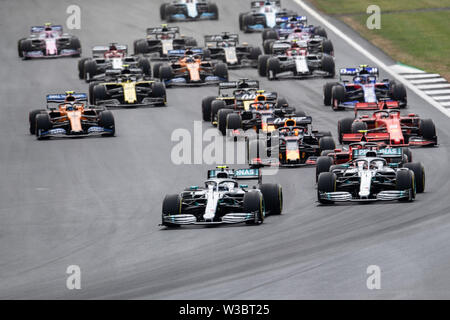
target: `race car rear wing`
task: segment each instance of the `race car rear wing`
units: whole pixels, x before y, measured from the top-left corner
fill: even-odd
[[[308,23],[307,22],[307,17],[305,16],[290,15],[286,16],[276,17],[276,24],[279,25],[283,23],[290,22],[292,19],[293,21],[294,22],[300,22],[304,24]]]
[[[110,47],[108,46],[95,46],[93,47],[92,48],[92,56],[101,55],[110,50]],[[121,51],[127,54],[128,50],[128,46],[126,45],[115,45],[115,46],[117,49],[117,51]]]
[[[77,101],[83,102],[87,101],[87,94],[85,93],[71,93],[69,94],[48,94],[46,97],[46,98],[47,103],[61,103],[65,102],[66,98],[70,95],[74,97]]]
[[[232,169],[230,169],[226,166],[219,166],[215,168],[217,169],[208,170],[207,175],[207,179],[217,178],[219,177],[221,172],[224,173],[228,174],[228,178],[239,180],[256,180],[260,181],[262,180],[261,171],[257,168]]]
[[[30,32],[33,33],[40,33],[44,31],[46,27],[47,26],[33,26],[30,28]],[[52,25],[48,27],[51,27],[52,31],[58,31],[62,33],[63,31],[63,26],[61,25]]]
[[[376,151],[377,155],[377,157],[386,158],[397,158],[402,159],[403,153],[402,148],[396,147],[390,148],[392,147],[387,147],[383,148],[380,148],[376,150],[372,150],[368,148],[364,148],[358,149],[359,148],[352,149],[352,158],[354,159],[362,157],[365,157],[367,152],[370,151]]]
[[[210,42],[230,41],[240,42],[239,41],[239,35],[237,34],[222,33],[224,34],[210,35],[205,35],[204,37],[204,41],[205,43]]]
[[[242,80],[235,81],[223,82],[219,83],[219,90],[224,89],[242,89],[246,88],[259,89],[259,82],[258,80],[254,80],[240,79]]]
[[[147,35],[152,35],[164,33],[174,33],[179,34],[180,32],[180,28],[177,26],[173,26],[169,27],[157,27],[147,28],[146,31]]]
[[[169,58],[172,57],[181,57],[185,56],[185,52],[188,50],[183,50],[182,49],[178,50],[168,50],[167,54]],[[193,48],[189,49],[189,51],[196,55],[203,55],[204,52],[203,49],[199,48]]]
[[[379,75],[379,69],[375,67],[371,67],[363,66],[364,67],[352,68],[344,68],[340,69],[340,76],[353,76],[363,74],[375,75]]]
[[[310,116],[305,116],[303,117],[298,117],[280,118],[276,118],[273,123],[278,126],[283,125],[290,121],[295,122],[295,126],[305,126],[311,124],[312,124],[312,117]]]
[[[266,3],[267,1],[260,0],[258,1],[251,1],[251,8],[254,9],[263,7]],[[281,0],[271,0],[270,3],[280,7],[281,5]]]

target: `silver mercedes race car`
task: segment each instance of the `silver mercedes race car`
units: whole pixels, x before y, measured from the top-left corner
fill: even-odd
[[[251,224],[262,224],[266,215],[281,215],[283,202],[281,185],[275,184],[263,184],[260,169],[230,169],[225,166],[219,166],[215,169],[208,170],[207,179],[203,187],[191,186],[179,194],[167,195],[163,201],[162,210],[162,226],[173,227],[184,225],[205,225],[242,223]],[[242,179],[258,179],[258,185],[252,188],[237,182]]]

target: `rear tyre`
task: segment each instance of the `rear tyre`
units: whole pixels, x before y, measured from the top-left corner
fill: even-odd
[[[161,5],[160,8],[160,16],[161,20],[165,20],[166,18],[166,10],[167,4],[165,3]]]
[[[274,57],[275,58],[270,58],[267,63],[267,76],[268,80],[276,80],[277,76],[277,74],[281,72],[281,67],[280,62],[278,58]]]
[[[160,77],[160,69],[162,65],[163,67],[163,63],[155,63],[153,66],[153,76],[155,79],[159,79]]]
[[[334,78],[335,76],[335,63],[333,57],[326,55],[325,54],[322,58],[322,70],[328,73],[327,77],[326,75],[325,77],[330,78]]]
[[[409,169],[414,172],[414,176],[416,191],[418,193],[423,193],[425,189],[425,173],[424,166],[420,163],[405,163],[404,167]]]
[[[140,39],[142,40],[139,40],[135,43],[134,50],[135,51],[134,54],[144,54],[149,53],[150,49],[148,43],[145,39]]]
[[[319,139],[319,147],[321,151],[328,150],[335,150],[336,147],[335,142],[333,138],[329,136],[325,136]]]
[[[179,225],[164,222],[164,217],[167,216],[173,215],[177,215],[181,214],[182,205],[182,201],[181,197],[177,194],[173,194],[171,195],[166,195],[163,201],[162,210],[162,225],[166,226],[167,227],[179,227]]]
[[[289,105],[289,104],[286,98],[282,97],[279,97],[277,100],[277,102],[276,107],[280,109],[284,107],[288,107]]]
[[[317,27],[315,28],[314,29],[314,34],[320,36],[324,38],[327,38],[327,34],[326,30],[322,27]]]
[[[267,63],[270,57],[269,55],[260,55],[258,59],[258,72],[261,77],[265,77],[267,74]]]
[[[213,100],[211,104],[211,114],[210,118],[212,122],[217,121],[217,117],[218,113],[221,109],[225,109],[227,106],[224,100]]]
[[[219,13],[217,5],[213,3],[209,4],[209,12],[212,13],[213,13],[213,17],[212,20],[218,20],[219,18]]]
[[[211,109],[212,103],[215,99],[215,97],[214,96],[210,96],[205,98],[202,100],[202,117],[203,121],[211,121]]]
[[[364,131],[368,129],[368,127],[366,122],[358,121],[354,121],[352,124],[351,128],[351,132],[354,133],[360,133],[360,131]]]
[[[272,54],[273,43],[276,41],[272,39],[268,39],[263,42],[264,55],[265,54],[269,55]]]
[[[262,34],[263,42],[269,39],[278,40],[278,34],[275,30],[271,29],[265,29]]]
[[[333,85],[334,86],[339,84],[336,82],[327,82],[323,87],[323,97],[324,105],[327,106],[331,106],[332,102],[332,97],[331,97]]]
[[[224,63],[219,63],[215,66],[214,71],[214,75],[220,78],[226,80],[224,81],[228,81],[228,68],[226,64]]]
[[[99,101],[103,100],[107,100],[108,96],[107,95],[107,91],[105,86],[103,85],[95,85],[93,88],[93,98],[94,98],[92,103],[95,105],[97,105]]]
[[[160,67],[159,72],[160,80],[163,81],[171,80],[173,77],[173,71],[172,67],[167,65],[164,65]]]
[[[91,58],[83,58],[78,61],[78,67],[79,79],[84,79],[84,72],[85,74],[84,68],[85,62],[89,59]]]
[[[283,200],[282,187],[278,184],[262,184],[259,188],[263,196],[266,215],[279,215],[282,213],[283,205]]]
[[[354,121],[354,119],[352,118],[345,118],[338,121],[338,133],[339,141],[342,145],[343,139],[343,135],[345,134],[352,133],[352,125]]]
[[[334,173],[328,172],[323,172],[319,175],[318,180],[318,188],[317,186],[318,194],[318,201],[323,204],[332,204],[335,202],[334,201],[323,199],[321,199],[320,194],[322,192],[335,192],[336,190],[336,176]]]
[[[251,47],[250,50],[249,55],[249,59],[254,60],[258,60],[259,56],[263,55],[262,54],[262,52],[260,48],[258,47]]]
[[[149,77],[153,76],[152,75],[152,71],[150,61],[146,58],[142,58],[138,60],[138,66],[143,72],[143,74]]]
[[[89,80],[90,80],[98,73],[98,69],[96,61],[92,59],[88,59],[90,60],[85,61],[84,66],[84,79],[88,81]]]
[[[18,42],[18,56],[21,58],[23,58],[23,47],[22,42],[26,39],[20,39]]]
[[[226,120],[226,129],[231,130],[235,130],[242,129],[242,119],[240,115],[236,113],[230,113],[232,114],[228,114]]]
[[[405,86],[401,83],[394,83],[396,84],[392,85],[391,92],[391,96],[393,100],[406,103],[407,99],[407,94]]]
[[[220,132],[225,136],[226,134],[227,122],[227,118],[230,113],[233,113],[233,110],[229,109],[220,109],[217,114],[218,123],[217,126]]]
[[[342,109],[343,108],[339,105],[345,101],[345,88],[341,85],[337,85],[332,88],[332,95],[331,93],[332,101],[332,107],[334,111],[337,111]]]
[[[248,221],[245,223],[250,224],[259,224],[263,223],[264,219],[264,203],[263,196],[261,192],[254,191],[250,191],[245,193],[243,200],[243,208],[244,212],[249,213],[255,213],[255,219],[252,221]]]
[[[322,49],[323,53],[328,55],[333,56],[334,54],[334,48],[332,42],[329,40],[324,40],[322,43]]]
[[[422,119],[424,120],[420,120],[419,127],[419,131],[425,140],[435,140],[436,136],[436,131],[434,123],[431,119]]]
[[[405,161],[405,163],[409,163],[412,162],[413,158],[412,157],[412,153],[410,149],[405,147],[404,149],[403,147],[403,154],[408,158]]]

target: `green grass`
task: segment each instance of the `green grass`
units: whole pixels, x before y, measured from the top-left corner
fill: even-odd
[[[321,10],[328,14],[339,14],[338,18],[346,23],[397,61],[426,71],[439,73],[446,78],[450,80],[450,10],[382,13],[385,11],[392,11],[418,9],[450,7],[450,0],[345,0],[341,1],[335,0],[313,0],[312,2]],[[366,26],[366,22],[369,15],[364,12],[369,4],[378,4],[381,8],[381,29],[370,30]]]
[[[317,8],[326,13],[331,15],[334,14],[343,14],[366,13],[366,10],[369,5],[378,5],[382,11],[413,10],[418,9],[437,8],[450,7],[450,0],[310,0]]]

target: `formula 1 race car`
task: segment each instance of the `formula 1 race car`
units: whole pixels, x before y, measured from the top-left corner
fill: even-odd
[[[277,18],[285,16],[291,16],[297,14],[291,10],[281,8],[281,0],[272,0],[270,1],[251,1],[251,12],[241,13],[239,16],[239,22],[240,30],[247,33],[249,32],[262,31],[267,28],[272,28],[276,26],[277,22]]]
[[[360,104],[373,106],[387,102],[391,108],[399,108],[406,107],[407,103],[407,96],[405,87],[402,83],[398,83],[393,80],[385,79],[380,82],[378,81],[379,69],[365,65],[360,65],[360,68],[345,68],[340,70],[340,82],[330,82],[325,84],[323,89],[324,105],[332,107],[335,111],[345,108],[353,108]],[[352,82],[342,79],[343,76],[353,76]]]
[[[318,197],[318,201],[323,204],[332,204],[337,201],[355,201],[366,202],[384,200],[414,201],[417,192],[424,192],[425,174],[423,166],[419,163],[414,164],[410,163],[406,164],[402,167],[390,166],[384,158],[378,156],[376,151],[368,150],[363,157],[358,157],[347,164],[331,166],[328,172],[321,172],[318,177],[317,191]]]
[[[389,110],[378,110],[369,115],[360,115],[355,118],[349,118],[341,119],[338,123],[338,128],[339,142],[344,143],[359,142],[364,141],[381,143],[393,146],[433,146],[437,145],[437,139],[435,125],[431,119],[422,119],[416,114],[401,115],[400,111],[395,109]],[[356,111],[356,115],[361,111],[360,106]]]
[[[334,77],[335,73],[335,63],[333,57],[327,54],[310,52],[307,42],[300,42],[296,41],[287,46],[281,45],[279,47],[273,46],[273,52],[278,55],[273,56],[267,55],[261,55],[258,60],[258,71],[260,76],[266,76],[270,80],[276,80],[280,78],[302,78],[315,76]]]
[[[124,65],[126,65],[134,69],[140,69],[145,76],[152,77],[151,63],[147,58],[136,56],[127,56],[127,45],[119,45],[112,43],[108,46],[97,46],[93,47],[92,52],[93,58],[81,58],[78,63],[79,78],[84,79],[88,82],[97,80],[104,77],[107,70],[122,70]]]
[[[282,213],[283,202],[282,187],[277,184],[263,184],[260,169],[256,168],[246,169],[230,169],[225,166],[219,166],[213,170],[208,170],[207,179],[204,187],[192,186],[179,194],[167,195],[164,199],[162,207],[162,226],[173,227],[184,225],[205,225],[242,223],[251,224],[262,224],[267,215],[278,215]],[[242,179],[258,179],[258,185],[251,189],[246,185],[237,183]]]
[[[248,161],[251,166],[258,166],[262,165],[267,166],[297,167],[307,165],[314,165],[322,152],[327,151],[334,150],[336,146],[330,132],[322,132],[312,129],[312,118],[300,112],[301,116],[297,115],[284,118],[277,118],[268,121],[268,126],[273,128],[266,131],[271,133],[271,137],[267,136],[266,142],[262,138],[248,140]]]
[[[211,121],[212,117],[212,104],[216,101],[223,100],[225,107],[228,106],[247,109],[248,103],[253,102],[256,97],[256,93],[259,89],[259,81],[255,80],[251,80],[244,78],[237,81],[227,82],[223,82],[219,83],[217,96],[211,96],[205,97],[202,101],[202,117],[203,121]],[[224,107],[222,103],[220,107]]]
[[[193,86],[217,84],[223,81],[228,81],[228,68],[225,63],[208,60],[204,55],[204,51],[201,49],[192,48],[194,49],[180,50],[172,50],[168,52],[169,59],[171,60],[169,64],[157,63],[153,66],[153,74],[155,78],[159,78],[167,87],[174,86]]]
[[[43,26],[35,26],[31,27],[31,35],[27,38],[23,38],[18,41],[18,56],[24,59],[66,57],[70,56],[75,57],[79,57],[81,53],[81,46],[80,41],[77,37],[63,32],[63,27],[60,25],[52,25],[51,23],[47,23]]]
[[[217,5],[209,1],[205,0],[174,0],[170,3],[165,3],[161,5],[160,10],[160,14],[161,20],[167,20],[168,22],[179,21],[211,20],[219,20],[219,13]]]
[[[230,34],[226,32],[218,35],[206,35],[204,38],[205,46],[210,53],[211,60],[219,60],[227,63],[228,67],[231,68],[252,67],[256,68],[257,66],[258,57],[262,54],[261,49],[258,47],[249,46],[247,42],[239,45],[239,34]]]
[[[322,38],[327,39],[327,32],[323,27],[311,25],[307,25],[307,16],[300,16],[294,15],[292,16],[286,16],[280,17],[276,19],[276,23],[274,27],[265,29],[262,34],[262,39],[264,43],[267,40],[280,40],[288,38],[290,34],[297,30],[301,29],[303,36],[307,35],[309,38],[317,36]]]
[[[157,81],[149,80],[138,73],[133,73],[132,69],[125,68],[124,70],[107,70],[106,76],[111,78],[104,78],[105,82],[97,81],[90,83],[89,92],[91,103],[109,107],[128,107],[149,106],[153,105],[160,106],[165,106],[167,101],[165,84]],[[119,73],[110,76],[110,73],[115,73]],[[138,68],[137,72],[141,71]]]
[[[164,24],[160,27],[147,28],[147,37],[144,39],[139,39],[134,41],[134,51],[135,55],[139,54],[143,54],[150,57],[153,60],[162,60],[167,59],[168,52],[172,50],[184,50],[189,47],[197,47],[197,41],[192,37],[181,36],[179,27],[172,26],[170,27]]]
[[[284,53],[285,51],[290,49],[297,44],[297,46],[305,48],[306,47],[309,53],[324,54],[334,56],[334,47],[331,40],[319,35],[315,35],[313,32],[314,28],[310,27],[300,27],[291,30],[282,37],[276,38],[277,35],[274,31],[268,30],[267,36],[268,38],[263,42],[264,52],[266,54],[271,54]]]
[[[208,97],[202,103],[202,108],[206,101],[206,103],[210,101],[211,109],[211,113],[210,120],[213,126],[217,126],[219,130],[224,136],[226,133],[226,126],[228,113],[245,113],[248,115],[252,113],[251,106],[254,103],[272,103],[271,106],[275,106],[276,110],[281,110],[290,107],[286,99],[278,96],[277,92],[268,92],[264,90],[260,90],[253,88],[247,88],[245,89],[239,89],[234,91],[232,96],[227,96],[222,90],[222,94],[214,100],[209,100],[212,97]],[[230,129],[236,126],[229,124]],[[292,109],[288,112],[293,112],[296,110]]]
[[[47,95],[47,109],[42,109],[34,110],[29,113],[29,128],[30,134],[35,134],[38,140],[53,137],[81,137],[94,135],[109,136],[114,136],[115,132],[115,124],[113,114],[104,108],[95,106],[86,106],[87,95],[82,93],[76,93],[68,91],[64,94],[51,94]],[[57,109],[48,104],[58,103]]]

